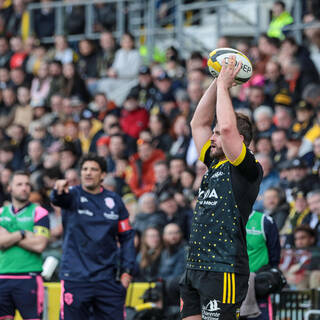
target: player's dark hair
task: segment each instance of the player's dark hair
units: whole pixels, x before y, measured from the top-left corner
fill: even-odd
[[[107,172],[107,168],[105,159],[102,157],[101,157],[94,153],[89,153],[85,155],[80,159],[80,170],[81,170],[85,162],[89,161],[93,161],[97,163],[99,166],[102,172]]]
[[[15,176],[27,176],[28,178],[30,177],[30,173],[28,171],[22,170],[17,170],[13,172],[10,178],[10,183],[12,182]]]
[[[244,138],[244,144],[248,147],[253,137],[253,129],[252,124],[248,117],[245,115],[241,113],[238,113],[236,112],[237,127],[239,132]]]

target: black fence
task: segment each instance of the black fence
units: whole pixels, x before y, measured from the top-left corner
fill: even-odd
[[[306,290],[296,290],[284,289],[280,294],[276,294],[272,296],[274,320],[305,320],[306,316],[305,315],[308,310],[313,309],[320,309],[320,289]],[[310,320],[319,320],[320,316],[315,315],[310,317]]]

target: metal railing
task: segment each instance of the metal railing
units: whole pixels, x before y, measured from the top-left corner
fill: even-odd
[[[320,310],[320,289],[304,290],[297,290],[285,289],[279,294],[272,295],[274,319],[277,320],[291,319],[294,320],[306,320],[309,314],[311,310]]]
[[[234,1],[228,0],[206,1],[199,1],[186,4],[184,0],[172,0],[168,2],[168,8],[169,14],[163,19],[159,19],[157,4],[157,0],[82,0],[78,1],[68,2],[61,1],[45,3],[34,3],[27,5],[32,19],[35,10],[43,8],[52,8],[55,12],[55,34],[65,34],[64,21],[66,8],[73,6],[84,7],[85,17],[84,34],[67,35],[69,41],[78,41],[83,38],[98,39],[101,34],[93,31],[94,11],[94,4],[98,3],[107,4],[114,4],[116,9],[116,23],[114,35],[118,40],[127,29],[143,44],[147,46],[149,59],[151,60],[155,46],[163,46],[169,42],[188,52],[196,49],[207,53],[215,45],[215,41],[221,36],[229,36],[248,37],[257,39],[261,33],[266,32],[269,21],[269,12],[274,0],[240,0]],[[295,4],[293,14],[295,23],[287,28],[295,31],[294,35],[300,44],[302,38],[302,30],[304,26],[301,22],[301,16],[302,8],[299,1],[291,1]],[[199,27],[210,27],[210,33],[216,37],[210,41],[201,41],[201,36],[198,32]],[[40,40],[45,43],[53,43],[53,37],[45,37]],[[206,17],[209,21],[205,22]]]
[[[94,4],[114,4],[116,7],[116,24],[114,34],[117,39],[125,32],[125,11],[127,3],[131,3],[136,0],[79,0],[81,1],[67,2],[62,2],[34,3],[29,4],[27,8],[30,14],[30,21],[33,22],[34,21],[33,17],[36,10],[43,9],[53,9],[55,12],[55,26],[54,35],[60,35],[64,34],[68,37],[68,41],[78,41],[85,38],[92,39],[98,39],[101,34],[93,31],[94,12],[93,8]],[[70,35],[66,34],[64,19],[65,15],[65,10],[69,7],[84,7],[85,13],[85,18],[84,33],[80,34]],[[53,43],[54,41],[53,37],[45,37],[40,40],[44,43]],[[31,33],[34,29],[34,27],[31,23]]]

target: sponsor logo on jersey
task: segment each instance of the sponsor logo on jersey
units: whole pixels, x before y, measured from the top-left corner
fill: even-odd
[[[94,215],[93,212],[90,211],[85,209],[86,210],[80,210],[79,208],[78,212],[79,214],[84,215],[93,216]]]
[[[31,221],[33,220],[33,217],[17,217],[17,220],[22,222]]]
[[[218,306],[218,302],[220,302],[220,301],[213,299],[215,300],[210,300],[207,305],[203,305],[202,308],[202,319],[205,320],[219,320],[220,318],[220,312],[221,308]]]
[[[220,171],[217,172],[212,175],[213,178],[217,178],[224,175],[224,172]]]
[[[85,197],[81,196],[80,199],[80,201],[81,203],[88,202],[88,199]]]
[[[115,204],[114,199],[113,199],[109,197],[108,197],[104,199],[106,205],[109,209],[113,209],[115,206]]]
[[[11,221],[11,219],[10,218],[5,216],[6,217],[0,217],[0,221]]]
[[[114,213],[112,210],[111,213],[104,213],[104,216],[108,219],[113,220],[117,220],[119,219],[119,215]]]

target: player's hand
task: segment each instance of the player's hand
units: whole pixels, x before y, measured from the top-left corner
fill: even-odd
[[[127,289],[129,286],[132,279],[132,276],[131,275],[127,273],[123,273],[121,276],[120,281],[123,287],[125,287]]]
[[[225,59],[222,64],[222,68],[217,79],[218,84],[222,84],[228,89],[236,85],[235,78],[239,71],[240,71],[242,64],[240,60],[237,64],[236,60],[236,56],[235,55],[231,55],[228,60],[228,64]]]
[[[63,193],[69,193],[68,182],[68,181],[64,179],[62,180],[57,180],[55,184],[54,188],[57,192],[58,195],[61,195]]]

